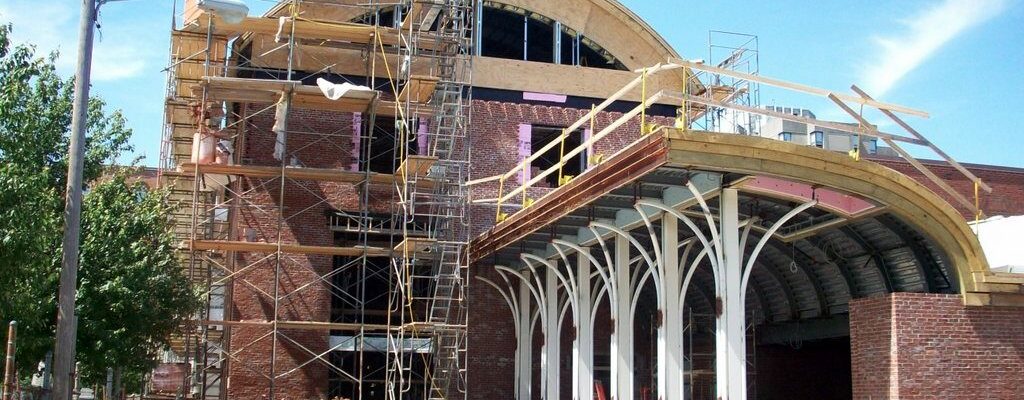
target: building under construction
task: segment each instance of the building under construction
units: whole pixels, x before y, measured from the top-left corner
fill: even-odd
[[[906,121],[927,112],[877,100],[859,89],[832,91],[761,76],[756,36],[712,31],[705,60],[684,60],[646,23],[615,0],[530,1],[526,0],[282,0],[262,16],[231,15],[202,0],[186,0],[176,11],[171,41],[160,182],[173,195],[182,262],[207,305],[181,332],[150,379],[149,396],[196,399],[652,399],[1013,397],[1024,379],[1024,275],[992,270],[969,222],[993,214],[1024,214],[1024,170],[957,164]],[[833,123],[759,104],[761,86],[828,98],[855,122]],[[759,137],[760,125],[770,118],[850,135],[849,153]],[[861,155],[868,142],[882,141],[899,159]],[[876,109],[902,131],[882,132],[863,109]],[[918,161],[903,148],[912,145],[932,152],[939,161]]]

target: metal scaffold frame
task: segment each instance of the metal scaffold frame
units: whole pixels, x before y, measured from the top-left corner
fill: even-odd
[[[383,399],[451,399],[466,397],[466,256],[469,239],[468,181],[471,65],[475,3],[471,0],[378,2],[343,4],[290,0],[269,11],[278,18],[245,17],[241,22],[227,21],[188,2],[172,35],[161,160],[161,182],[177,206],[176,232],[181,244],[181,260],[194,284],[202,290],[206,305],[175,339],[164,360],[186,366],[177,397],[200,399],[227,399],[227,377],[233,369],[265,378],[266,398],[292,397],[278,386],[280,380],[318,363],[341,385],[329,384],[328,398],[378,398],[367,387],[383,388]],[[326,225],[349,244],[303,243],[291,225],[340,199],[324,192],[322,184],[344,184],[356,188],[345,200],[359,207],[333,210]],[[314,287],[320,287],[349,314],[323,321],[298,319],[287,307]],[[323,50],[348,49],[362,54],[365,82],[332,72],[338,62],[325,61]],[[240,319],[231,306],[238,292],[272,305],[264,320]],[[332,100],[302,80],[322,75],[348,80],[354,87]],[[321,153],[352,151],[353,168],[322,167],[305,155],[315,147]],[[363,15],[354,22],[320,21],[306,15],[307,7],[337,8]],[[295,114],[297,109],[311,109],[336,121],[345,113],[353,118],[327,130]],[[265,143],[274,135],[274,161],[246,152],[248,140]],[[380,165],[379,143],[392,143],[390,172],[373,172],[370,164]],[[275,32],[276,47],[261,54],[252,54],[251,40]],[[321,348],[304,343],[305,332],[327,332],[328,345]],[[305,358],[281,365],[282,345]],[[274,69],[259,60],[282,56],[287,68]],[[294,193],[314,200],[292,206],[285,199]],[[329,268],[319,268],[310,258],[334,257]],[[232,338],[233,329],[261,329],[260,333]],[[203,160],[206,145],[217,147],[215,159]],[[310,59],[320,64],[316,70],[299,68]],[[269,340],[270,355],[253,350]],[[256,227],[246,227],[243,219],[260,221]]]

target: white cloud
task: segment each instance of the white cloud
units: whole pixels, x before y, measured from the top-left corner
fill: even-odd
[[[944,0],[900,22],[907,28],[902,34],[874,37],[878,47],[878,53],[871,65],[863,71],[862,80],[871,95],[880,96],[887,92],[907,74],[912,71],[948,42],[969,29],[982,23],[1000,14],[1006,7],[1006,0]]]
[[[47,53],[53,50],[60,50],[65,53],[74,50],[74,41],[66,39],[64,35],[69,31],[74,32],[74,23],[77,18],[77,13],[71,4],[60,2],[43,2],[39,3],[16,0],[0,6],[0,22],[14,24],[14,29],[12,35],[13,42],[18,44],[28,42],[36,45],[40,53]]]
[[[58,49],[61,55],[55,64],[62,75],[73,75],[77,59],[77,46],[79,15],[79,3],[74,1],[50,1],[44,2],[20,0],[13,0],[0,6],[0,23],[14,23],[13,43],[31,43],[37,46],[37,55],[43,55]],[[113,24],[102,24],[105,20],[102,9],[100,16],[101,29],[95,33],[92,72],[92,80],[97,81],[111,81],[135,77],[146,71],[148,60],[152,62],[162,48],[145,43],[152,35],[145,31],[155,28],[123,21]]]

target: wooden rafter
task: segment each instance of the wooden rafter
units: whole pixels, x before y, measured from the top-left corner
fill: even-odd
[[[979,178],[964,167],[959,163],[913,128],[901,118],[890,111],[882,108],[880,111],[899,125],[905,130],[915,137],[925,142],[925,145],[941,157],[947,162],[973,182],[977,183],[980,187],[988,193],[992,193],[993,189]],[[874,100],[856,85],[851,85],[851,89],[866,99]]]
[[[881,139],[916,169],[923,174],[931,181],[952,197],[963,206],[979,215],[983,215],[979,209],[969,200],[950,186],[947,182],[936,175],[919,161],[904,150],[890,138],[884,137],[878,137]],[[860,123],[862,129],[867,133],[872,133],[876,132],[875,127],[834,94],[829,94],[827,97],[840,107],[844,111]]]
[[[827,97],[832,94],[843,100],[878,108],[917,116],[925,118],[930,117],[927,112],[899,105],[881,102],[873,100],[868,100],[862,97],[839,93],[815,87],[747,73],[716,67],[679,59],[671,59],[669,63],[715,74],[728,76],[795,91]]]

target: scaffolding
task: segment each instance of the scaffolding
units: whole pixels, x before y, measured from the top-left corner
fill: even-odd
[[[180,259],[194,285],[203,291],[206,307],[174,338],[164,360],[184,369],[175,397],[217,400],[228,397],[227,376],[242,373],[270,399],[297,396],[284,390],[281,383],[310,367],[327,370],[328,398],[371,399],[464,399],[466,386],[466,249],[469,240],[468,181],[471,63],[474,2],[470,0],[362,2],[283,1],[263,16],[233,21],[206,10],[195,1],[187,0],[171,36],[160,179],[176,206],[175,232],[181,244]],[[242,303],[265,305],[262,315],[235,306]]]
[[[708,34],[708,55],[707,64],[720,68],[752,75],[759,75],[759,53],[758,36],[733,32],[711,30]],[[693,128],[708,131],[758,136],[760,129],[760,115],[726,108],[715,107],[704,113],[702,118],[693,122]],[[707,87],[726,93],[722,97],[724,102],[756,109],[760,107],[760,86],[758,82],[726,75],[712,74],[699,70],[692,76],[695,80],[706,83]],[[701,106],[693,103],[686,103],[688,107]]]

